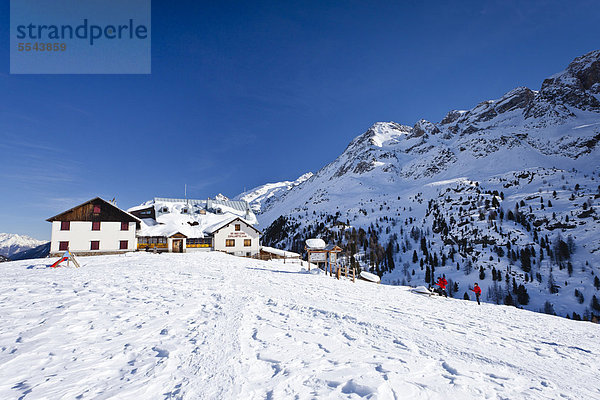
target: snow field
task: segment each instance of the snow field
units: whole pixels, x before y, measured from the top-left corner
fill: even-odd
[[[0,275],[0,399],[123,398],[164,399],[285,399],[290,398],[469,399],[473,398],[600,399],[600,331],[597,325],[507,307],[411,294],[407,288],[336,279],[317,273],[307,273],[300,265],[244,259],[217,253],[163,254],[135,254],[81,258],[82,269],[46,269],[49,259],[3,263]]]

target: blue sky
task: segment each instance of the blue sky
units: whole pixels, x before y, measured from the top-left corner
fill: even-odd
[[[600,9],[596,1],[553,1],[393,2],[252,2],[152,1],[152,75],[9,75],[9,40],[0,41],[0,123],[0,231],[25,234],[49,240],[50,226],[45,219],[97,195],[116,200],[125,209],[156,196],[182,196],[186,182],[190,197],[205,198],[221,192],[230,196],[266,182],[293,179],[307,171],[316,171],[341,153],[351,139],[367,130],[374,121],[394,121],[410,125],[422,118],[438,122],[449,110],[470,108],[484,100],[498,97],[518,85],[538,89],[543,79],[563,69],[575,57],[600,47],[598,40]],[[9,2],[1,2],[0,37],[9,38]]]

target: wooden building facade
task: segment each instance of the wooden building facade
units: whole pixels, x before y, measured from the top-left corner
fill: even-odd
[[[59,255],[68,250],[77,255],[112,254],[136,250],[136,231],[140,226],[140,219],[120,209],[114,204],[97,197],[46,220],[52,223],[52,227],[50,251],[51,256]]]

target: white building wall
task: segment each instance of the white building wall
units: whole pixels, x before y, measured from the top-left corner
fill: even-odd
[[[222,251],[240,256],[246,256],[248,252],[253,256],[259,253],[260,245],[260,238],[258,232],[245,224],[238,221],[233,221],[232,223],[215,233],[213,239],[213,245],[215,250]],[[235,247],[226,247],[226,239],[235,239]],[[248,247],[244,246],[244,239],[251,239],[251,246]],[[240,224],[241,231],[235,231],[235,224]]]
[[[186,247],[185,252],[209,252],[213,250],[211,247],[203,247],[201,248],[187,248]]]
[[[59,242],[64,241],[69,241],[69,250],[75,253],[80,252],[119,252],[134,251],[137,245],[136,232],[136,222],[129,222],[129,230],[125,231],[121,231],[121,222],[101,222],[99,231],[92,231],[92,222],[84,221],[70,221],[70,230],[66,231],[61,231],[61,221],[52,221],[51,246],[50,253],[55,253],[60,252],[59,247]],[[128,240],[128,246],[127,250],[120,250],[120,240]],[[99,241],[99,250],[91,250],[91,241]]]

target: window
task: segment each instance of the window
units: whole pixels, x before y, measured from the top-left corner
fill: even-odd
[[[97,222],[92,222],[92,231],[100,231],[100,221],[95,221]]]
[[[121,222],[121,231],[128,231],[129,229],[129,223],[127,222]]]
[[[251,252],[246,252],[246,257],[251,257]]]
[[[235,239],[226,239],[226,247],[235,247]]]
[[[120,249],[123,250],[127,250],[128,248],[128,241],[126,240],[121,240],[120,243]]]
[[[101,212],[101,208],[100,205],[94,205],[93,209],[93,213],[95,214],[99,214]]]
[[[99,243],[101,242],[97,241],[91,241],[91,244],[90,249],[93,250],[99,250]]]
[[[241,230],[241,226],[240,224],[236,224],[235,227],[235,231],[239,231]]]
[[[244,246],[246,247],[250,247],[251,245],[251,239],[244,239]]]
[[[67,251],[69,247],[69,242],[67,241],[63,241],[59,242],[59,250],[62,251]]]
[[[70,230],[70,221],[61,221],[61,231],[66,231]]]

